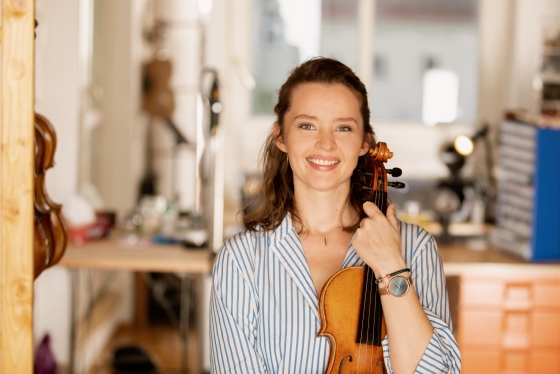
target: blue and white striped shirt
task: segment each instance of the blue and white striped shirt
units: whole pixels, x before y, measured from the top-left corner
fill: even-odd
[[[321,374],[325,373],[329,352],[329,344],[326,338],[316,336],[320,326],[318,311],[318,298],[299,238],[288,215],[276,230],[239,233],[227,241],[219,252],[214,265],[210,315],[211,367],[212,373],[282,373],[299,374],[316,373]],[[445,279],[442,265],[435,241],[425,230],[415,225],[401,222],[402,254],[410,270],[413,283],[421,304],[434,328],[434,333],[417,368],[416,373],[459,373],[461,365],[459,349],[452,332]],[[343,267],[364,265],[351,244],[344,260]],[[387,370],[392,374],[387,336],[382,343]]]

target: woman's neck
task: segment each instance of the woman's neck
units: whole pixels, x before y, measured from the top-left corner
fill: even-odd
[[[341,193],[341,191],[315,191],[312,193],[298,193],[296,188],[295,195],[295,208],[300,222],[294,222],[294,226],[298,232],[307,232],[312,235],[330,235],[339,231],[356,223],[358,219],[358,214],[355,209],[349,202],[348,195],[348,191]]]

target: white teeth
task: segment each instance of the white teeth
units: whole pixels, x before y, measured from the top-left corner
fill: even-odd
[[[334,160],[329,160],[311,159],[307,159],[311,162],[318,165],[327,166],[334,165],[338,163],[340,161]]]

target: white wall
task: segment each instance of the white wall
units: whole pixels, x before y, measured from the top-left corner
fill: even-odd
[[[46,116],[52,123],[56,131],[58,143],[55,155],[55,167],[47,171],[46,186],[49,195],[55,202],[64,203],[67,196],[76,192],[78,176],[79,121],[79,101],[78,26],[79,2],[71,0],[36,0],[36,15],[38,22],[36,44],[36,69],[35,73],[36,95],[36,111]],[[34,316],[34,336],[37,344],[46,332],[50,334],[55,357],[63,362],[68,362],[69,342],[69,325],[70,309],[68,272],[63,269],[52,269],[44,273],[35,281]]]
[[[75,192],[77,187],[78,169],[79,130],[78,123],[80,111],[78,48],[78,27],[79,1],[59,0],[36,0],[36,16],[39,24],[36,30],[36,69],[35,73],[36,95],[36,111],[46,116],[52,123],[56,131],[58,143],[55,158],[56,166],[47,172],[47,191],[54,201],[61,203],[65,201],[66,197]]]
[[[139,182],[143,171],[146,117],[141,111],[142,64],[145,58],[145,48],[143,42],[143,28],[142,17],[145,11],[146,1],[132,1],[94,0],[95,13],[93,37],[93,84],[103,90],[103,96],[98,104],[101,117],[97,125],[92,132],[92,181],[107,208],[116,210],[120,220],[130,212],[136,203]]]

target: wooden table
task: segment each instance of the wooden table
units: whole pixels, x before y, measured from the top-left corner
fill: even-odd
[[[193,274],[209,274],[212,268],[213,257],[207,249],[189,249],[179,245],[161,245],[149,243],[134,245],[125,244],[119,240],[115,238],[90,242],[79,246],[69,244],[65,254],[59,263],[59,265],[71,268],[83,268],[103,270],[121,270],[155,272],[177,272]]]
[[[438,249],[443,262],[444,269],[446,276],[459,276],[467,272],[471,273],[475,271],[478,273],[484,273],[499,269],[516,269],[520,271],[528,271],[537,270],[541,272],[560,272],[560,261],[544,262],[528,262],[520,257],[499,249],[488,243],[487,248],[482,250],[472,249],[469,244],[469,240],[458,240],[450,244],[439,244]]]
[[[191,277],[210,273],[213,265],[213,254],[206,249],[191,249],[178,245],[166,245],[154,244],[143,240],[134,245],[130,244],[116,236],[109,239],[89,242],[83,245],[69,245],[65,254],[58,265],[70,268],[73,276],[71,301],[72,309],[72,321],[76,321],[77,295],[78,289],[76,271],[82,269],[114,271],[155,272],[167,272],[181,274],[181,292],[180,333],[183,340],[183,358],[182,371],[186,373],[187,341],[188,333],[190,300],[189,293],[191,285]],[[72,323],[71,336],[70,373],[74,373],[76,368],[75,356],[76,348],[76,323]]]
[[[487,249],[479,250],[471,249],[466,241],[458,241],[452,244],[438,245],[439,252],[443,262],[444,270],[446,276],[460,276],[463,272],[478,268],[482,266],[504,264],[512,265],[514,264],[527,266],[527,262],[520,258],[500,250],[492,246],[488,246]]]

